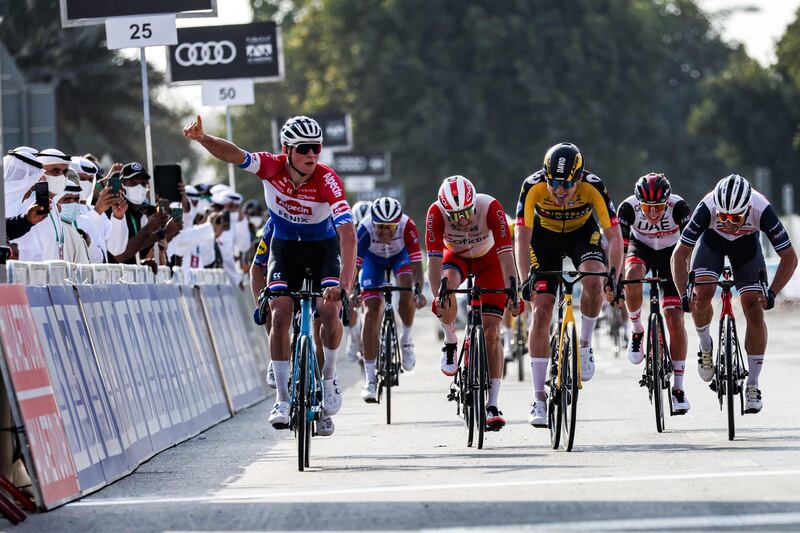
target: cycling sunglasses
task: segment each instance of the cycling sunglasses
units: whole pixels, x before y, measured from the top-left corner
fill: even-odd
[[[642,212],[649,215],[652,211],[657,214],[662,213],[666,210],[666,203],[651,204],[643,203],[641,205]]]
[[[393,232],[396,230],[399,224],[397,223],[375,223],[374,225],[375,229],[380,231],[385,230],[387,230]]]
[[[569,189],[573,187],[577,182],[573,180],[559,179],[552,179],[548,178],[547,181],[548,184],[551,188],[556,189],[560,186],[563,186],[564,189]]]
[[[305,155],[312,151],[315,154],[319,154],[322,149],[322,145],[314,143],[309,143],[305,144],[300,144],[295,146],[295,151],[300,154]]]
[[[475,207],[473,206],[459,211],[451,212],[447,213],[448,218],[452,223],[456,223],[460,220],[464,219],[467,220],[471,218],[475,215]]]
[[[746,212],[739,214],[717,213],[718,222],[723,223],[728,222],[735,225],[739,225],[743,223],[746,216]]]

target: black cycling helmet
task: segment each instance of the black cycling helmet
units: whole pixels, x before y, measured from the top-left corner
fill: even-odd
[[[583,157],[577,146],[571,143],[563,142],[551,147],[545,155],[543,165],[546,179],[551,180],[562,180],[568,182],[578,181],[581,178],[584,167]]]
[[[671,193],[670,183],[663,173],[650,173],[638,179],[635,188],[635,196],[641,203],[650,204],[659,204],[667,202]]]

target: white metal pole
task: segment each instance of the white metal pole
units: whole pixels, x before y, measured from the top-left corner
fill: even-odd
[[[233,135],[232,128],[230,106],[225,105],[226,117],[226,121],[227,139],[229,142],[233,142],[232,133]],[[235,181],[235,175],[233,163],[229,163],[228,165],[229,187],[235,192],[236,188]]]
[[[149,195],[151,205],[155,206],[155,186],[154,181],[152,144],[150,120],[148,74],[145,47],[140,47],[140,54],[142,85],[143,111],[145,132],[146,152],[146,166],[150,179]],[[160,264],[157,242],[153,247],[153,256],[156,266]]]
[[[6,246],[7,239],[5,205],[4,170],[2,160],[5,154],[4,144],[3,123],[3,117],[2,78],[3,74],[2,61],[2,51],[0,51],[0,245]],[[0,281],[5,281],[5,269],[2,269],[2,274],[0,274]],[[0,13],[0,20],[2,20],[2,13]]]

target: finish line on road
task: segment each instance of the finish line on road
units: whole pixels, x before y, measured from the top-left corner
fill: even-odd
[[[68,507],[133,506],[137,505],[197,503],[269,503],[281,499],[355,495],[360,494],[381,494],[472,489],[478,490],[496,488],[585,484],[603,484],[658,481],[730,478],[800,476],[800,470],[772,470],[768,471],[723,472],[645,476],[628,476],[511,481],[505,482],[437,484],[427,485],[405,485],[328,490],[271,492],[242,489],[240,493],[235,489],[213,495],[181,497],[163,497],[95,499],[70,503]]]

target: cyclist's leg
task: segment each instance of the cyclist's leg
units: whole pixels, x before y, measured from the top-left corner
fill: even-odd
[[[534,399],[529,423],[539,426],[546,425],[546,409],[545,404],[547,397],[545,382],[547,378],[547,368],[550,355],[550,328],[558,285],[557,278],[548,277],[536,280],[534,288],[535,292],[531,305],[532,309],[532,319],[530,325],[528,339],[532,384]],[[532,268],[536,270],[561,270],[562,260],[562,248],[558,245],[564,241],[563,237],[539,228],[533,228],[530,250]]]
[[[270,333],[270,348],[273,370],[276,382],[277,401],[270,415],[270,422],[279,427],[285,426],[289,422],[288,417],[289,388],[290,330],[294,312],[294,304],[291,298],[283,296],[274,298],[270,301],[272,320],[272,327]],[[289,261],[296,253],[294,243],[273,238],[268,272],[269,288],[274,289],[283,289],[296,290],[301,287],[302,279],[295,275],[297,270]]]
[[[768,336],[761,299],[761,287],[757,284],[736,284],[740,297],[740,302],[746,321],[746,330],[744,346],[748,361],[748,375],[747,386],[758,388],[758,383],[766,349]],[[732,254],[731,259],[734,275],[734,279],[751,280],[759,280],[759,272],[766,268],[760,245],[757,239],[753,239],[754,244],[740,247],[741,253]],[[743,250],[749,250],[750,258]]]
[[[341,302],[337,301],[325,302],[322,298],[318,298],[316,308],[322,323],[321,336],[325,361],[322,371],[324,380],[333,379],[336,373],[336,361],[343,334],[343,327],[340,318]],[[339,247],[338,238],[334,237],[318,243],[319,252],[313,260],[314,264],[313,268],[315,285],[323,290],[329,287],[338,287],[340,271],[339,258]]]
[[[398,309],[402,325],[401,344],[412,343],[411,334],[416,307],[415,309],[414,295],[412,291],[403,291],[399,293],[399,302]],[[395,277],[397,286],[411,288],[413,284],[413,277],[407,250],[403,249],[401,252],[389,259],[393,273]]]
[[[722,273],[724,264],[725,250],[721,249],[717,241],[721,241],[721,237],[715,237],[709,232],[705,232],[697,244],[692,261],[691,270],[695,272],[695,278],[696,282],[716,281]],[[700,339],[701,352],[711,352],[713,343],[709,328],[713,318],[713,308],[712,301],[716,291],[716,287],[711,285],[696,286],[692,296],[695,301],[692,317]]]
[[[578,270],[593,272],[603,272],[607,270],[607,261],[605,251],[601,245],[601,233],[595,221],[590,222],[570,236],[573,244],[570,254],[572,261]],[[588,276],[581,281],[582,291],[580,301],[581,317],[580,339],[579,344],[581,348],[591,348],[593,334],[596,322],[601,310],[603,301],[605,297],[603,291],[604,279],[596,276]]]
[[[458,310],[458,304],[455,295],[450,294],[442,314],[439,318],[440,324],[444,333],[444,344],[440,364],[442,372],[448,376],[454,376],[457,370],[457,360],[456,356],[458,339],[456,335],[456,328],[455,323]],[[455,289],[460,285],[469,269],[466,261],[462,258],[445,250],[443,257],[443,276],[447,281],[447,289]],[[433,305],[437,305],[436,300]]]
[[[670,354],[672,359],[675,378],[675,388],[682,390],[683,373],[687,352],[687,337],[679,294],[672,278],[670,261],[674,246],[657,251],[655,261],[655,271],[659,278],[668,280],[660,284],[662,299],[661,304],[669,336],[669,342]]]
[[[642,284],[631,284],[624,287],[625,302],[629,315],[629,320],[633,333],[628,349],[628,356],[631,363],[638,364],[643,360],[643,344],[644,328],[641,321],[642,305]],[[636,241],[632,240],[629,246],[625,264],[625,279],[642,279],[648,271],[644,248],[639,246]]]
[[[513,356],[513,345],[514,339],[513,318],[508,309],[504,309],[501,325],[501,334],[503,346],[503,355],[506,360],[511,360]]]
[[[381,285],[384,277],[383,266],[371,255],[366,255],[360,273],[359,282],[362,288],[362,298],[365,308],[362,332],[362,344],[364,360],[365,379],[368,384],[377,382],[376,371],[376,360],[379,347],[380,324],[383,307],[382,294],[375,288]]]

